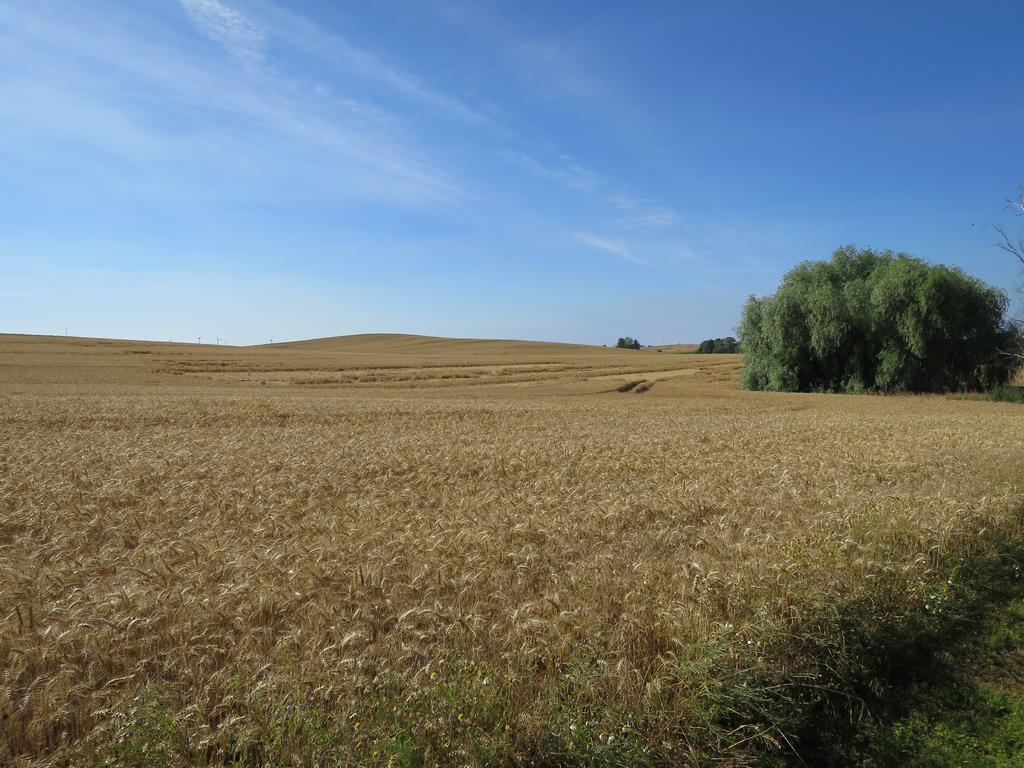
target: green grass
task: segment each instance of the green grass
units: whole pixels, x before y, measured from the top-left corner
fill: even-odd
[[[944,589],[934,590],[935,598],[926,614],[912,617],[900,627],[880,627],[876,637],[864,637],[862,648],[854,650],[841,680],[832,681],[832,693],[807,712],[798,757],[784,757],[781,764],[878,768],[1016,767],[1024,764],[1024,586],[1020,547],[1012,547],[1001,556],[971,564],[951,575]]]
[[[1005,385],[992,390],[988,395],[989,399],[994,401],[1005,402],[1020,403],[1024,404],[1024,386]]]
[[[977,636],[958,644],[943,655],[942,674],[913,686],[908,695],[909,712],[893,722],[867,729],[864,734],[863,765],[872,767],[903,766],[910,768],[982,767],[1009,768],[1024,765],[1024,599],[1018,598],[1002,612]]]

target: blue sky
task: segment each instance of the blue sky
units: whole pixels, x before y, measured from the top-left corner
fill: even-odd
[[[1020,58],[1021,3],[574,2],[227,0],[0,1],[0,331],[182,340],[225,338],[233,344],[377,331],[604,343],[627,334],[652,344],[730,334],[746,295],[769,293],[786,270],[801,260],[824,258],[843,243],[899,250],[956,266],[1015,293],[1022,280],[1017,265],[995,247],[991,222],[1007,218],[1002,201],[1024,182],[1024,76]]]

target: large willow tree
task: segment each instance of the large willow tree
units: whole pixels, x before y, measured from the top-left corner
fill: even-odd
[[[740,330],[744,359],[743,383],[748,389],[787,391],[945,391],[989,388],[1009,381],[1021,361],[1004,353],[1017,347],[1020,333],[1006,321],[1007,298],[1005,293],[957,270],[888,251],[859,250],[851,246],[838,249],[829,262],[805,262],[786,274],[776,294],[761,298],[750,296],[744,309]]]

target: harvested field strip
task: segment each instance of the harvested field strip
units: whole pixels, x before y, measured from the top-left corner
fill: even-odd
[[[522,383],[580,379],[591,380],[620,377],[624,373],[648,373],[664,377],[701,373],[695,369],[684,371],[657,369],[602,368],[572,367],[491,366],[466,368],[433,367],[429,368],[343,369],[335,375],[306,369],[299,371],[264,371],[250,376],[235,370],[225,370],[211,375],[216,380],[247,382],[258,380],[292,384],[300,386],[356,386],[385,387],[428,386],[449,385],[457,381],[467,385]],[[307,374],[303,376],[289,375],[296,373]]]

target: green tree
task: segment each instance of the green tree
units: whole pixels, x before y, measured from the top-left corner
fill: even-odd
[[[738,351],[738,343],[736,339],[731,337],[708,339],[701,342],[698,349],[698,353],[704,354],[717,353],[734,353]]]
[[[626,337],[620,337],[615,346],[619,348],[636,349],[641,349],[641,343],[636,339],[628,336]]]
[[[829,262],[804,262],[786,274],[775,295],[749,298],[743,312],[739,333],[745,354],[742,384],[749,389],[787,391],[940,391],[989,388],[1009,381],[1020,362],[999,353],[1001,347],[1015,347],[1020,334],[1005,318],[1007,299],[1005,293],[957,270],[888,251],[859,250],[849,245],[836,251]]]
[[[713,350],[716,353],[722,353],[726,354],[735,353],[737,350],[737,340],[733,337],[727,337],[714,339]]]

